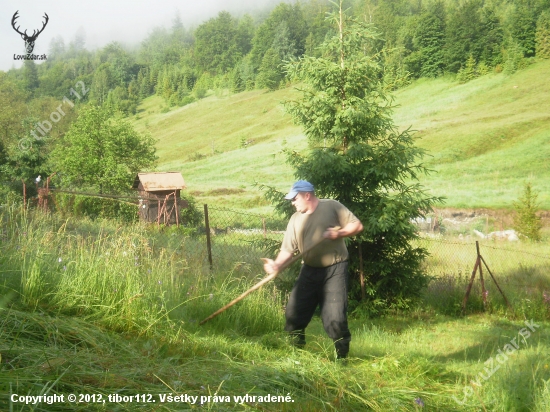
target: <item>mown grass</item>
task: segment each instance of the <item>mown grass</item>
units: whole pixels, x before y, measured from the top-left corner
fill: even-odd
[[[437,172],[421,178],[421,182],[436,196],[446,196],[448,207],[468,207],[512,208],[512,202],[518,198],[526,181],[530,181],[540,193],[541,208],[550,210],[550,171],[547,160],[550,156],[550,117],[546,108],[550,102],[550,87],[546,80],[550,74],[550,60],[538,62],[512,75],[490,74],[461,85],[452,77],[430,80],[422,79],[395,93],[394,122],[399,127],[417,129],[418,145],[426,149],[431,156],[425,159],[426,165]],[[285,191],[295,179],[280,150],[284,147],[300,151],[306,150],[306,141],[300,128],[292,124],[290,116],[285,114],[281,102],[297,95],[292,87],[274,92],[254,91],[220,97],[215,95],[181,108],[174,108],[168,113],[159,113],[163,102],[159,97],[146,98],[134,123],[139,130],[149,132],[158,139],[159,169],[181,171],[191,192],[196,192],[199,201],[212,203],[222,200],[228,206],[268,213],[271,209],[254,186],[254,182],[272,185]],[[207,194],[217,189],[244,189],[222,197]],[[249,145],[244,149],[241,144],[248,141]]]
[[[203,326],[197,323],[252,285],[264,275],[237,265],[209,272],[198,249],[185,248],[197,240],[174,231],[162,231],[139,225],[121,225],[111,221],[92,222],[46,216],[13,208],[1,210],[0,264],[2,296],[0,303],[0,410],[198,410],[200,405],[160,403],[158,394],[186,394],[194,396],[231,396],[231,402],[203,404],[201,410],[315,411],[404,410],[495,411],[544,411],[549,403],[550,362],[548,309],[543,302],[535,309],[506,313],[495,308],[483,314],[473,293],[468,317],[457,316],[452,310],[454,302],[434,303],[445,296],[438,290],[429,290],[422,304],[406,313],[394,312],[374,319],[351,318],[353,340],[348,364],[335,363],[332,343],[316,317],[308,329],[308,343],[304,351],[292,347],[282,329],[285,294],[270,284]],[[157,403],[60,404],[26,406],[9,402],[9,393],[29,395],[83,393],[130,395],[152,393]],[[539,326],[490,378],[474,385],[487,362],[525,327],[524,320],[533,317]],[[290,395],[293,403],[234,403],[232,396],[246,395]],[[522,297],[509,290],[512,301]]]

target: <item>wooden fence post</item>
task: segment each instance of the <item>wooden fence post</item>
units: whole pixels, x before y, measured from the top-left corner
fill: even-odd
[[[210,267],[211,271],[213,268],[212,252],[211,247],[210,228],[209,223],[208,208],[207,204],[204,204],[205,227],[206,231],[207,248]]]
[[[465,313],[466,306],[469,296],[475,277],[478,268],[480,273],[480,278],[482,289],[482,294],[484,309],[487,309],[487,293],[484,282],[482,270],[482,262],[486,268],[494,282],[499,291],[503,297],[508,307],[512,310],[513,309],[497,282],[495,278],[481,254],[479,246],[479,241],[476,241],[476,254],[477,252],[476,260],[469,284],[468,285],[463,301],[462,306],[462,313]]]
[[[362,244],[363,243],[359,242],[359,269],[360,279],[361,295],[361,299],[364,301],[366,299],[365,282],[363,267],[362,248]]]
[[[22,179],[23,189],[23,207],[25,210],[27,206],[26,197],[26,185],[24,181]]]

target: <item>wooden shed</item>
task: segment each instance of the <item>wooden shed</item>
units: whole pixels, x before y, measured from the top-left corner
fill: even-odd
[[[180,172],[152,172],[150,173],[138,173],[134,181],[132,188],[139,191],[139,211],[140,219],[149,222],[153,222],[162,223],[167,225],[180,223],[180,209],[188,207],[188,202],[180,198],[180,191],[186,187],[184,180]]]

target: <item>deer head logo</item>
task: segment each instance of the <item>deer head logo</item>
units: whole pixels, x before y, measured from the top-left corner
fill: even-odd
[[[47,24],[49,20],[48,14],[44,13],[45,22],[43,22],[43,27],[39,30],[33,30],[33,34],[31,36],[27,35],[27,29],[23,32],[19,31],[19,26],[15,27],[16,21],[18,17],[18,11],[16,11],[12,18],[12,26],[17,33],[21,35],[22,38],[25,42],[25,46],[27,54],[31,54],[34,48],[35,42],[39,34],[43,31]]]

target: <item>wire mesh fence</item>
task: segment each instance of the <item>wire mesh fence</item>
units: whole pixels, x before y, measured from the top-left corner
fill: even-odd
[[[480,252],[493,273],[497,273],[504,278],[511,278],[520,283],[530,277],[535,272],[547,272],[550,268],[550,245],[527,242],[506,243],[499,241],[479,240]],[[416,242],[428,250],[429,256],[424,263],[424,269],[429,275],[437,277],[448,275],[456,275],[471,274],[477,255],[475,241],[471,240],[464,241],[441,239],[432,239],[422,238]]]
[[[533,312],[532,303],[537,302],[542,303],[543,312],[550,302],[550,245],[525,241],[510,242],[496,239],[479,239],[479,253],[488,267],[477,268],[475,279],[471,282],[478,254],[475,237],[424,237],[417,238],[414,245],[425,248],[429,254],[423,262],[424,272],[432,278],[425,293],[425,304],[445,313],[458,313],[462,310],[481,310],[488,305],[496,305],[503,308],[510,302],[514,308],[525,314]],[[283,238],[286,222],[262,216],[221,208],[205,206],[206,226],[210,225],[204,240],[209,251],[210,268],[216,270],[242,272],[257,275],[263,273],[261,257],[275,257]],[[464,299],[466,290],[470,290],[468,304]],[[483,287],[480,281],[482,275],[484,279]]]
[[[205,206],[208,215],[209,230],[207,234],[210,238],[212,268],[225,270],[237,267],[258,274],[262,269],[261,257],[274,256],[277,252],[283,239],[286,222],[269,217],[222,208]],[[550,270],[550,245],[530,242],[510,242],[486,239],[479,241],[480,252],[490,269],[500,283],[510,288],[550,289],[550,281],[545,280]],[[426,248],[429,254],[423,263],[424,272],[435,278],[463,278],[469,281],[477,256],[476,243],[474,239],[420,237],[414,245]]]
[[[481,309],[487,305],[498,305],[503,308],[510,302],[513,308],[521,313],[532,315],[536,307],[540,308],[540,312],[537,316],[548,316],[550,307],[550,244],[526,242],[510,242],[491,240],[479,240],[479,252],[483,263],[480,268],[476,268],[477,250],[475,240],[444,239],[423,238],[417,241],[418,245],[426,248],[430,254],[423,262],[425,272],[432,277],[425,295],[432,306],[445,310],[450,313],[456,313],[466,308],[465,293],[471,288],[468,306],[474,309]],[[453,302],[454,311],[449,312],[449,301]],[[475,270],[475,278],[471,278]]]
[[[277,253],[283,238],[287,223],[285,219],[233,210],[221,207],[204,205],[201,224],[190,228],[194,236],[185,236],[178,247],[190,266],[203,270],[236,271],[257,275],[263,273],[261,257],[274,257]],[[547,275],[550,271],[550,245],[546,243],[534,243],[526,241],[509,242],[492,239],[479,239],[480,251],[489,267],[502,284],[509,288],[524,288],[528,290],[547,290],[550,297],[550,282]],[[415,223],[420,231],[432,232],[416,240],[414,245],[426,248],[429,254],[423,263],[424,272],[437,279],[470,279],[477,255],[475,239],[449,236],[441,237],[434,235],[438,225],[438,220],[429,218]],[[115,196],[114,200],[122,200]]]
[[[284,234],[285,224],[278,220],[260,215],[240,212],[228,209],[205,206],[205,239],[207,246],[210,250],[209,254],[210,264],[212,268],[225,270],[238,269],[253,273],[258,273],[262,271],[263,264],[261,258],[273,253],[281,242]]]

